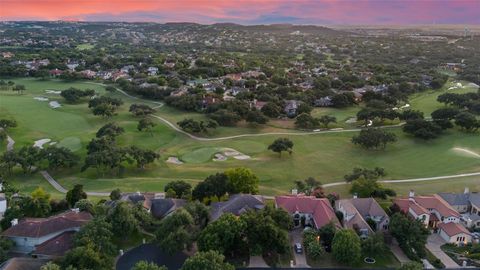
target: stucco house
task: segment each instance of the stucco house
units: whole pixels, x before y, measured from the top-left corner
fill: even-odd
[[[414,192],[411,191],[408,198],[398,198],[393,201],[399,207],[401,211],[413,217],[413,218],[422,220],[425,225],[433,229],[437,229],[438,224],[443,223],[459,223],[461,216],[458,211],[449,205],[443,198],[436,194],[427,196],[415,196]]]
[[[458,211],[461,215],[461,221],[466,227],[471,228],[480,228],[480,193],[470,192],[468,188],[465,188],[464,193],[439,193],[438,195],[444,199],[450,206]]]
[[[65,233],[79,231],[81,227],[89,222],[93,218],[91,214],[87,212],[81,212],[77,209],[73,209],[47,218],[26,218],[19,221],[15,220],[12,221],[12,226],[3,232],[2,231],[2,236],[10,239],[15,242],[14,251],[22,253],[28,253],[35,251],[36,247],[41,245],[54,238],[61,237]]]
[[[282,208],[292,215],[294,220],[294,227],[301,227],[303,224],[318,229],[331,222],[335,224],[337,227],[341,228],[341,225],[337,218],[334,210],[330,204],[329,200],[324,198],[317,198],[313,196],[296,195],[275,196],[275,207]]]
[[[442,239],[443,239],[448,243],[456,244],[457,245],[464,245],[472,242],[472,234],[463,226],[461,224],[455,223],[449,222],[451,223],[442,223],[438,225],[439,232],[438,230],[438,232]]]

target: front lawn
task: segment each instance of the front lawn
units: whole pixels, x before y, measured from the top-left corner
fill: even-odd
[[[362,256],[362,262],[352,266],[344,265],[337,262],[334,258],[332,253],[325,253],[320,260],[313,260],[307,256],[307,262],[311,267],[326,268],[347,268],[351,267],[356,268],[399,268],[400,264],[393,254],[393,253],[387,250],[373,258],[377,261],[373,264],[364,263],[363,259],[367,256]]]

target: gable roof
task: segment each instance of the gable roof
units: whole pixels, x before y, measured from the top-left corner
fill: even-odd
[[[363,217],[370,216],[382,216],[386,217],[387,215],[385,211],[383,209],[374,198],[354,198],[350,200],[352,204],[358,211]]]
[[[438,193],[439,196],[443,198],[446,202],[453,206],[454,205],[468,205],[469,202],[468,193],[467,194],[463,193]]]
[[[359,212],[352,202],[354,199],[343,199],[335,201],[335,208],[343,213],[344,213],[344,222],[343,222],[345,227],[351,229],[366,229],[370,232],[374,232],[370,226]]]
[[[46,259],[32,258],[24,257],[15,257],[10,259],[1,265],[2,266],[1,270],[36,270],[41,269],[39,268],[44,265],[49,261]]]
[[[331,222],[332,222],[339,226],[340,224],[331,205],[328,199],[322,198],[317,198],[313,196],[295,195],[287,195],[285,196],[275,196],[275,203],[277,207],[281,207],[291,214],[293,214],[296,212],[303,213],[307,213],[311,214],[315,223],[318,229]]]
[[[27,218],[23,219],[16,225],[11,227],[2,233],[3,236],[16,237],[24,237],[37,238],[51,234],[68,230],[73,230],[82,226],[87,223],[93,218],[91,214],[85,211],[77,212],[69,210],[60,214],[46,218]]]
[[[460,214],[454,209],[441,197],[435,194],[436,195],[424,196],[415,196],[411,198],[399,198],[394,200],[394,203],[398,205],[403,212],[408,213],[409,208],[418,215],[425,214],[429,213],[428,209],[435,209],[441,216],[445,217],[449,217],[451,216],[460,218]]]
[[[38,255],[42,255],[58,257],[62,256],[69,250],[73,247],[73,238],[76,231],[69,231],[61,234],[41,244],[36,246],[33,254]]]
[[[466,228],[461,225],[457,223],[450,222],[448,223],[440,223],[438,226],[438,228],[444,231],[447,235],[451,237],[462,233],[469,235],[471,235],[471,234]]]
[[[231,213],[238,216],[247,211],[251,209],[256,210],[264,208],[264,203],[262,197],[248,194],[237,194],[230,196],[229,200],[224,202],[220,202],[212,203],[211,208],[211,219],[212,221],[216,220],[225,213]]]
[[[187,202],[185,200],[181,199],[165,198],[167,199],[152,199],[151,201],[151,205],[150,210],[152,215],[156,218],[163,218],[177,209],[184,206]]]

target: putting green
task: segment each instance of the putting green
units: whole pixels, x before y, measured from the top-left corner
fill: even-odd
[[[206,147],[202,148],[196,149],[183,155],[181,158],[184,162],[191,163],[202,163],[210,161],[215,153],[222,151],[223,148],[217,147]]]
[[[63,139],[58,143],[59,148],[60,147],[65,147],[71,150],[72,151],[77,151],[81,149],[82,148],[82,144],[80,138],[76,137],[68,137]]]

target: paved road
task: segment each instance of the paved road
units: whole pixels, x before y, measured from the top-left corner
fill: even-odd
[[[445,268],[460,268],[460,266],[454,261],[444,252],[440,248],[443,244],[447,243],[437,234],[434,233],[429,236],[427,241],[426,248],[445,265]]]
[[[302,250],[304,251],[300,254],[294,251],[295,263],[294,269],[295,268],[310,268],[310,267],[307,263],[305,252],[305,250]],[[303,240],[302,231],[298,229],[290,232],[289,233],[292,248],[295,243],[301,243],[303,247]]]

